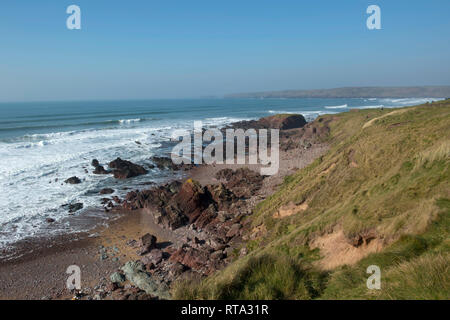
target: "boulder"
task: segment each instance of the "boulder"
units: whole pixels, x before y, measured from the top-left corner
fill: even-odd
[[[146,266],[151,264],[155,266],[160,263],[163,259],[163,254],[161,250],[157,249],[154,249],[149,252],[149,253],[145,255],[141,258],[141,262]]]
[[[78,177],[74,176],[72,177],[71,177],[65,180],[64,182],[70,184],[77,184],[81,183],[81,181]]]
[[[104,167],[99,165],[100,166],[97,166],[93,172],[95,174],[110,174],[111,172],[110,170],[106,170]]]
[[[126,278],[134,285],[148,294],[159,297],[161,299],[170,299],[170,295],[168,291],[168,287],[163,283],[153,280],[151,276],[145,271],[145,266],[139,261],[128,261],[121,269],[125,274]]]
[[[210,255],[206,250],[202,250],[190,247],[185,248],[181,248],[171,255],[169,261],[173,262],[177,262],[189,267],[195,270],[200,270],[205,267],[210,259]]]
[[[62,207],[67,208],[69,212],[69,213],[73,213],[83,208],[83,204],[81,203],[74,203],[72,204],[68,204],[62,205]]]
[[[91,162],[91,165],[96,168],[97,167],[100,165],[98,160],[97,159],[93,159]]]
[[[139,248],[138,253],[139,255],[143,255],[149,252],[153,249],[154,249],[156,245],[157,239],[155,236],[148,233],[146,234],[140,238],[139,243]]]
[[[101,190],[100,191],[99,193],[103,195],[106,194],[110,194],[114,193],[114,189],[109,188],[105,188]]]
[[[126,281],[126,278],[124,274],[118,272],[114,272],[110,277],[111,282],[116,284],[120,284]]]
[[[121,158],[117,158],[117,159],[109,163],[109,167],[113,169],[113,173],[115,178],[120,179],[125,179],[145,174],[148,172],[146,169],[139,165],[138,165],[126,160],[122,160]]]
[[[165,169],[174,170],[187,170],[195,166],[192,164],[175,164],[170,157],[164,157],[154,156],[149,159],[155,164],[157,168],[161,170]]]
[[[174,164],[171,158],[167,157],[162,157],[154,156],[150,158],[154,163],[158,169],[166,169],[177,170],[178,168],[178,166]]]

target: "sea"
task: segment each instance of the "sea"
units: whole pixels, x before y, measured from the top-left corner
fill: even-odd
[[[95,227],[81,223],[72,223],[65,205],[72,203],[83,203],[83,209],[71,215],[79,220],[85,215],[98,215],[98,221],[105,221],[109,217],[101,209],[99,190],[107,187],[115,189],[114,195],[123,196],[131,190],[144,188],[152,183],[161,183],[173,177],[173,173],[153,168],[145,175],[119,182],[110,175],[95,175],[90,164],[92,159],[98,159],[103,166],[118,157],[146,166],[151,164],[150,157],[169,154],[171,133],[176,129],[192,130],[194,121],[201,120],[205,126],[221,127],[236,121],[256,119],[278,113],[302,114],[309,122],[320,115],[345,112],[351,109],[378,108],[393,108],[420,104],[439,99],[423,98],[393,99],[363,98],[339,99],[218,99],[108,101],[0,103],[0,250],[18,241],[38,236],[76,232]],[[83,183],[73,185],[64,183],[63,180],[73,176],[79,177]],[[46,218],[55,219],[50,229]]]

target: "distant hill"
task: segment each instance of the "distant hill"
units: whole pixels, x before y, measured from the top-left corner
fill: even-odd
[[[445,98],[450,97],[450,86],[418,86],[416,87],[347,87],[328,89],[306,90],[292,90],[246,93],[231,94],[226,96],[228,98],[411,98],[418,97],[441,98]]]

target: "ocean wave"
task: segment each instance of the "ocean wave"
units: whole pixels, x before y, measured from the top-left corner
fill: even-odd
[[[330,109],[343,109],[348,108],[348,105],[346,104],[342,105],[332,106],[326,106],[323,108]]]
[[[135,119],[124,119],[118,120],[118,123],[123,124],[130,124],[135,122],[139,122],[143,120],[144,119],[137,118]],[[115,122],[114,120],[113,122]]]
[[[223,117],[215,117],[213,118],[206,118],[203,120],[203,124],[207,126],[222,126],[236,122],[252,120],[251,118],[243,118]]]
[[[313,110],[303,111],[305,110],[293,111],[275,110],[269,110],[268,113],[275,114],[297,114],[308,115],[317,114],[321,115],[326,114],[335,114],[336,112],[320,110]]]
[[[45,221],[45,217],[50,217],[58,221],[67,218],[67,211],[60,206],[67,203],[83,203],[85,208],[95,208],[100,204],[98,192],[101,188],[108,187],[113,183],[110,176],[94,175],[90,166],[90,161],[95,158],[104,163],[121,156],[133,162],[145,164],[148,157],[162,147],[162,139],[169,134],[175,124],[168,126],[161,125],[151,127],[137,127],[117,126],[116,128],[78,131],[69,133],[59,132],[33,135],[27,137],[28,141],[17,141],[0,145],[0,158],[5,161],[0,162],[0,206],[4,209],[0,217],[0,248],[10,243],[35,234],[39,232],[45,232],[48,225]],[[62,182],[70,176],[77,176],[84,181],[79,185],[67,185]],[[13,201],[18,193],[23,194],[25,200],[20,202]],[[60,224],[54,224],[55,229],[61,227],[61,232],[68,232],[67,227]],[[138,183],[150,178],[142,176],[142,181],[138,178],[126,184]],[[159,173],[153,171],[151,179],[158,179]],[[116,186],[118,192],[122,192],[120,187]],[[85,213],[81,210],[76,215]]]
[[[426,98],[396,98],[390,99],[388,98],[380,100],[384,102],[384,103],[389,105],[392,104],[395,106],[403,106],[418,105],[434,101],[440,101],[446,99],[444,98],[428,98],[424,97]]]
[[[374,109],[386,107],[383,105],[368,105],[366,106],[354,106],[353,108],[353,106],[350,108],[357,109]]]
[[[21,145],[16,146],[16,149],[30,148],[37,147],[43,147],[52,144],[52,142],[44,140],[41,140],[41,141],[29,143]]]
[[[329,114],[334,114],[339,113],[334,111],[317,110],[301,111],[303,110],[296,111],[292,111],[274,110],[269,110],[268,112],[272,114],[300,114],[304,116],[307,121],[311,121],[318,117],[322,115]]]
[[[17,122],[39,121],[43,121],[39,119],[48,119],[57,121],[64,120],[72,120],[98,118],[124,117],[138,116],[157,115],[161,115],[169,113],[168,111],[154,111],[132,112],[110,112],[112,113],[98,111],[100,112],[92,112],[88,113],[84,112],[74,113],[48,114],[42,114],[30,116],[17,116],[12,119],[24,119],[22,120],[8,120],[8,122],[12,122],[19,121]],[[5,123],[5,121],[0,123]]]
[[[117,124],[130,124],[138,122],[157,120],[159,120],[155,118],[138,118],[134,119],[128,119],[112,120],[112,119],[100,121],[96,121],[77,123],[55,124],[36,125],[22,126],[12,127],[0,128],[0,132],[5,132],[24,131],[29,130],[50,129],[54,129],[59,128],[63,130],[66,128],[87,127],[92,126],[97,126]],[[29,134],[28,136],[34,136]]]
[[[278,110],[268,110],[268,113],[273,114],[300,114],[300,112]]]

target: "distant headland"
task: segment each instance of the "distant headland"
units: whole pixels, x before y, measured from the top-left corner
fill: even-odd
[[[450,86],[415,86],[413,87],[346,87],[327,89],[301,90],[294,90],[272,91],[248,93],[238,93],[225,96],[227,98],[413,98],[418,97],[441,98],[450,97]]]

